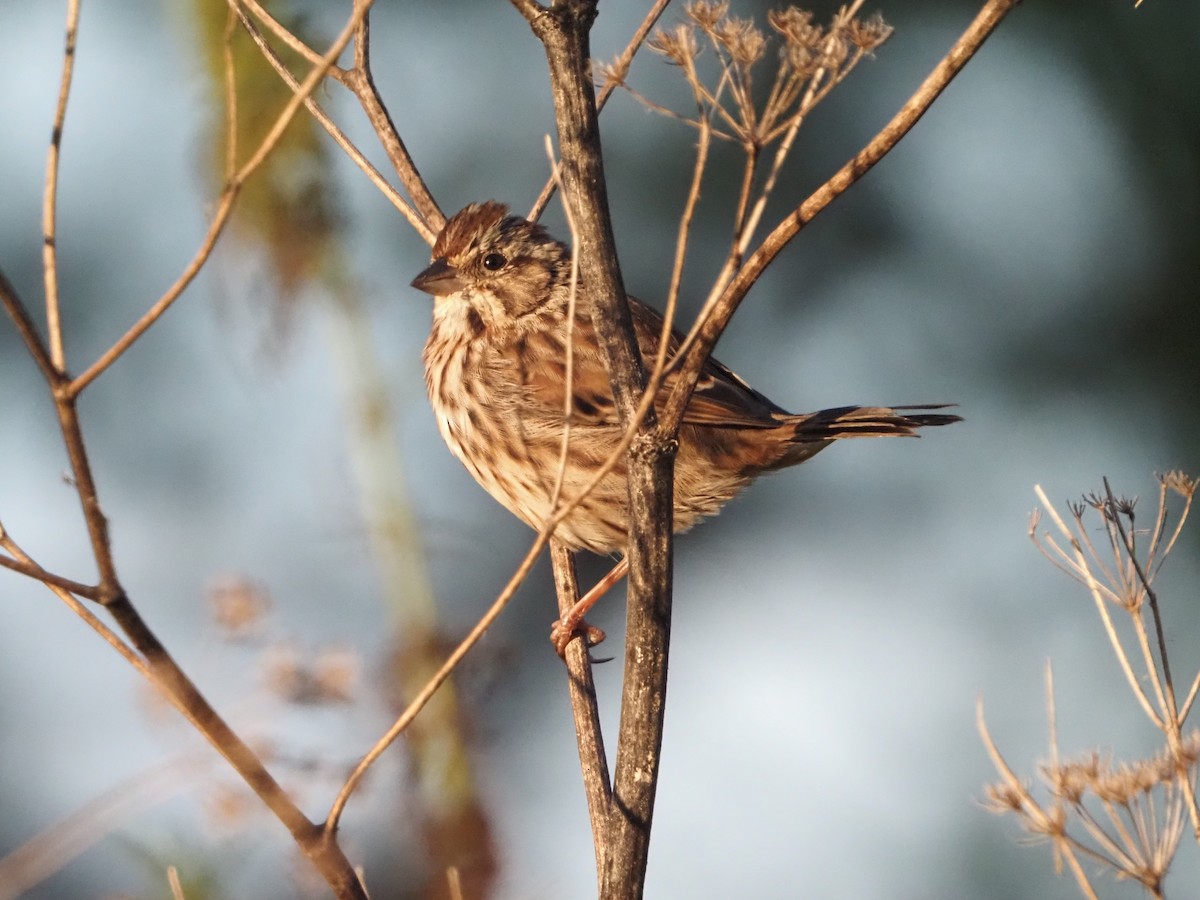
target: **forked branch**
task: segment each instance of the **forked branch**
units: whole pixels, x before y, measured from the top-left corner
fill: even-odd
[[[988,0],[976,18],[908,101],[871,141],[815,192],[781,221],[748,258],[727,287],[706,305],[676,358],[680,376],[662,417],[664,428],[677,429],[705,362],[740,304],[754,284],[787,244],[814,218],[879,162],[915,125],[1011,10],[1020,0]]]

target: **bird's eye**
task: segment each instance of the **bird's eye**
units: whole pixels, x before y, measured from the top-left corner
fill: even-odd
[[[503,268],[507,263],[506,257],[499,253],[493,252],[486,255],[483,260],[483,264],[484,268],[490,271],[497,271]]]

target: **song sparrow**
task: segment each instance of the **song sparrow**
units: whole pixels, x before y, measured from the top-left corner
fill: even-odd
[[[434,296],[433,325],[423,353],[428,394],[442,435],[451,450],[494,498],[532,527],[539,530],[550,515],[563,435],[565,390],[571,389],[571,430],[562,495],[576,497],[617,445],[622,433],[589,310],[578,301],[572,331],[572,378],[566,383],[570,252],[539,225],[509,214],[504,204],[471,204],[449,219],[434,243],[432,262],[411,284]],[[674,487],[674,528],[677,533],[712,515],[760,474],[804,462],[835,440],[853,437],[913,436],[916,428],[954,423],[959,416],[921,412],[941,406],[887,407],[844,407],[797,415],[789,414],[715,360],[710,360],[688,405],[679,434]],[[568,547],[606,554],[625,551],[628,523],[625,463],[623,459],[557,527],[554,536]],[[649,365],[660,341],[662,318],[656,311],[631,297],[629,301],[640,348]],[[668,374],[659,396],[665,402],[675,377]]]

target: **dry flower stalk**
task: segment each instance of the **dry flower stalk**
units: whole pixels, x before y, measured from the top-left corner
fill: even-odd
[[[1145,758],[1120,761],[1094,750],[1074,759],[1060,760],[1051,669],[1047,668],[1048,713],[1051,735],[1051,760],[1039,766],[1039,779],[1049,796],[1039,801],[1030,785],[1013,772],[988,734],[981,703],[977,712],[980,734],[1002,780],[985,788],[985,807],[994,812],[1016,814],[1027,832],[1051,842],[1059,872],[1066,863],[1085,897],[1098,896],[1079,860],[1086,857],[1119,878],[1138,881],[1150,897],[1163,897],[1163,883],[1188,819],[1200,841],[1200,820],[1195,789],[1200,748],[1200,729],[1183,730],[1200,685],[1198,672],[1182,702],[1178,699],[1167,651],[1166,631],[1154,582],[1180,535],[1200,481],[1177,471],[1159,476],[1158,508],[1149,529],[1136,529],[1136,499],[1114,495],[1106,479],[1103,491],[1068,505],[1069,519],[1061,517],[1038,486],[1037,495],[1058,533],[1040,530],[1041,512],[1033,514],[1029,534],[1041,552],[1056,566],[1089,589],[1114,653],[1139,706],[1165,740],[1161,750]],[[1112,614],[1114,609],[1128,617],[1129,629],[1120,629]],[[1093,513],[1099,513],[1102,541],[1094,540]],[[1171,526],[1173,496],[1183,500]]]
[[[856,18],[864,0],[857,0],[839,9],[826,27],[814,23],[812,13],[793,6],[768,13],[769,36],[750,20],[729,15],[729,3],[695,0],[684,8],[685,20],[671,28],[658,30],[646,45],[680,69],[692,93],[696,108],[695,116],[685,116],[652,101],[625,82],[625,68],[615,64],[598,67],[606,86],[620,85],[650,110],[684,121],[698,131],[703,144],[713,137],[738,143],[745,154],[740,188],[734,212],[731,247],[725,264],[716,278],[697,323],[704,319],[745,261],[781,170],[793,146],[797,132],[811,111],[867,56],[886,41],[893,29],[877,14],[864,19]],[[776,47],[774,72],[767,89],[756,88],[756,74],[771,48]],[[706,52],[715,60],[715,72],[708,74],[702,59]],[[697,181],[702,174],[704,162],[698,162]],[[769,158],[763,153],[774,145]]]
[[[729,4],[698,1],[685,6],[686,20],[670,29],[659,30],[647,45],[682,70],[700,111],[699,118],[684,120],[699,128],[701,118],[715,120],[713,135],[760,149],[781,138],[857,66],[859,62],[886,41],[892,30],[878,13],[862,20],[855,17],[861,1],[840,9],[826,28],[813,22],[813,13],[793,6],[767,13],[772,35],[765,34],[753,21],[728,15]],[[773,43],[779,44],[773,77],[765,100],[759,100],[755,84],[756,69]],[[606,80],[626,88],[651,109],[676,115],[645,98],[624,83],[622,74],[610,66],[603,69]],[[698,62],[707,48],[718,64],[715,76],[706,80]]]

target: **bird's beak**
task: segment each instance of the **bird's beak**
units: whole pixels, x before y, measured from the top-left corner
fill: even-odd
[[[411,286],[434,296],[446,296],[457,292],[465,288],[465,283],[460,277],[458,270],[448,264],[445,258],[441,257],[436,259],[411,282]]]

